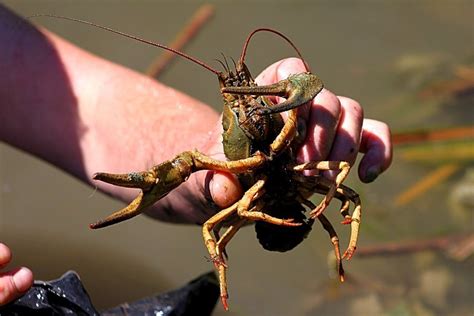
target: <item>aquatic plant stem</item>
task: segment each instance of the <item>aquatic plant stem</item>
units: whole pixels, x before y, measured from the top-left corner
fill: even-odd
[[[446,164],[436,169],[420,180],[403,192],[396,197],[395,202],[395,206],[400,206],[405,205],[424,193],[434,186],[450,176],[460,168],[460,166],[455,164]]]
[[[176,37],[168,46],[176,50],[182,50],[196,35],[206,22],[208,22],[214,13],[214,6],[210,4],[204,4],[196,11],[182,30],[178,34]],[[158,78],[164,70],[177,55],[167,51],[164,51],[149,67],[146,72],[147,75],[154,78]]]

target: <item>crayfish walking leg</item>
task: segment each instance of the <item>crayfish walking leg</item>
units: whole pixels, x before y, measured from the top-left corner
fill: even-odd
[[[302,223],[297,223],[292,219],[283,219],[274,217],[264,212],[258,211],[249,211],[250,207],[250,203],[257,197],[257,195],[263,194],[265,181],[266,180],[262,179],[256,182],[244,195],[240,201],[237,210],[238,215],[243,218],[254,221],[263,221],[271,224],[285,226],[300,226]]]
[[[262,220],[273,224],[287,226],[298,226],[302,223],[293,223],[293,219],[279,219],[259,211],[258,206],[251,207],[252,202],[256,200],[263,194],[265,181],[262,178],[246,191],[241,199],[230,207],[216,214],[204,223],[202,232],[205,244],[213,262],[219,274],[219,278],[222,304],[227,311],[228,307],[227,299],[228,299],[226,276],[226,272],[227,266],[223,257],[223,251],[226,245],[240,228],[249,220]],[[219,240],[217,241],[212,237],[211,232],[218,224],[227,219],[236,213],[241,218],[235,220]]]
[[[338,236],[334,228],[328,219],[322,214],[317,217],[323,227],[328,233],[331,241],[333,245],[335,254],[338,274],[340,278],[341,282],[344,282],[344,272],[342,263],[342,259],[340,251],[339,240]],[[315,205],[309,200],[305,199],[300,196],[298,199],[298,201],[306,206],[311,209],[315,209]],[[341,198],[339,195],[337,198]]]
[[[202,230],[205,245],[210,255],[212,261],[215,267],[218,272],[218,276],[220,288],[221,301],[225,309],[228,310],[228,305],[227,301],[228,297],[226,274],[227,265],[225,262],[223,255],[224,249],[226,245],[240,228],[245,224],[246,220],[240,219],[231,225],[217,242],[211,235],[210,233],[215,226],[232,215],[236,213],[238,202],[228,208],[223,210],[216,214],[204,223]]]
[[[347,176],[350,170],[350,164],[344,161],[314,161],[312,162],[304,163],[296,166],[293,168],[295,171],[314,170],[324,171],[331,170],[340,170],[340,171],[335,180],[330,186],[324,198],[318,206],[311,211],[310,215],[313,219],[319,216],[326,208],[329,204],[331,200],[334,196],[338,187],[340,186]]]
[[[357,247],[358,238],[361,220],[361,201],[358,194],[350,188],[346,186],[341,184],[336,190],[335,197],[342,201],[342,206],[340,212],[344,219],[341,224],[351,224],[351,231],[349,243],[347,250],[344,253],[342,257],[346,259],[346,260],[350,260],[354,254]],[[315,192],[323,194],[334,184],[329,180],[322,177],[318,177],[317,181],[318,183]],[[348,213],[348,200],[352,201],[355,206],[352,216]]]

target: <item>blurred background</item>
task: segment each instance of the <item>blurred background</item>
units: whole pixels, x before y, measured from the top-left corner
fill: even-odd
[[[307,1],[213,2],[213,16],[184,50],[189,54],[217,66],[213,60],[224,54],[238,59],[246,34],[258,27],[273,27],[292,39],[316,73],[331,91],[360,101],[367,117],[388,122],[394,132],[395,154],[392,168],[372,184],[361,184],[354,169],[347,183],[362,195],[363,217],[359,253],[345,265],[348,280],[341,285],[336,278],[327,234],[316,224],[310,236],[295,250],[283,254],[264,251],[257,242],[253,227],[242,229],[229,246],[230,266],[228,274],[231,310],[226,314],[218,304],[213,315],[472,315],[474,311],[473,219],[474,199],[474,111],[472,107],[474,98],[474,1],[363,1]],[[156,293],[170,290],[211,269],[198,227],[166,224],[141,216],[131,221],[99,231],[90,231],[87,225],[122,205],[47,164],[4,144],[0,144],[0,240],[10,246],[15,254],[14,263],[31,267],[37,279],[55,279],[71,268],[79,273],[97,308],[102,309]],[[88,20],[162,43],[171,42],[203,2],[187,1],[177,4],[170,1],[8,1],[2,1],[21,16],[48,13]],[[83,48],[143,73],[162,51],[82,24],[39,17],[35,21]],[[221,103],[216,77],[184,60],[177,59],[160,75],[159,80],[213,106],[219,112]],[[249,48],[247,63],[254,75],[276,60],[294,55],[288,45],[272,35],[258,34]],[[336,203],[325,213],[335,225],[344,247],[348,240],[348,228],[335,224],[340,221]]]

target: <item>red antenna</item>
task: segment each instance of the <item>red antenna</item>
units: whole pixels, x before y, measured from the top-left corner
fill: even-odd
[[[197,64],[219,76],[221,73],[203,62],[195,58],[184,53],[164,45],[129,34],[104,26],[96,24],[92,22],[87,21],[75,18],[68,17],[50,14],[39,14],[26,17],[28,18],[47,17],[66,20],[80,23],[88,25],[108,31],[146,44],[163,49],[167,50],[176,54]]]
[[[243,65],[244,61],[249,43],[254,34],[264,31],[276,34],[282,38],[291,45],[296,52],[298,56],[303,62],[307,71],[310,72],[310,69],[308,65],[302,56],[302,55],[298,49],[293,43],[290,39],[280,32],[270,28],[258,28],[251,32],[248,36],[244,44],[240,59],[239,58],[239,63]]]

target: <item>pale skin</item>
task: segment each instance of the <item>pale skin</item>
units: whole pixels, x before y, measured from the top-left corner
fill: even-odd
[[[218,159],[224,159],[220,136],[221,130],[219,114],[206,105],[182,93],[148,78],[143,75],[95,56],[43,29],[38,29],[23,21],[0,5],[0,74],[0,140],[49,162],[78,178],[128,203],[137,193],[133,190],[92,182],[91,175],[99,171],[122,173],[146,169],[183,151],[195,148]],[[307,138],[298,155],[299,162],[322,160],[346,161],[353,164],[359,151],[365,155],[358,167],[359,178],[365,182],[371,182],[391,164],[392,148],[389,128],[385,123],[364,118],[362,108],[358,102],[347,97],[337,96],[325,88],[311,103],[300,109],[299,115],[307,124]],[[148,215],[161,220],[183,223],[202,223],[220,209],[230,206],[242,196],[242,190],[234,176],[222,173],[204,171],[193,174],[189,180],[157,203],[148,211]],[[33,273],[28,269],[23,267],[0,271],[0,307],[27,292],[33,281]],[[273,83],[305,70],[300,60],[291,57],[272,64],[258,76],[257,81],[260,85]],[[11,259],[11,250],[5,245],[0,243],[0,269],[4,269]]]

